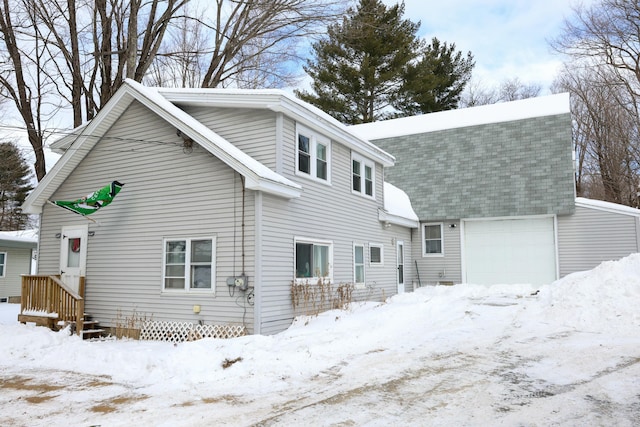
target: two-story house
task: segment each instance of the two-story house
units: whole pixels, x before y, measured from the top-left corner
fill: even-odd
[[[59,285],[83,301],[85,311],[106,326],[113,326],[117,317],[134,313],[158,321],[244,325],[249,333],[271,334],[287,328],[294,316],[291,285],[324,281],[334,284],[353,284],[353,298],[383,298],[403,290],[405,265],[411,265],[410,230],[418,222],[410,207],[386,204],[382,170],[395,162],[391,155],[353,133],[325,113],[279,90],[162,89],[145,87],[128,79],[94,119],[53,145],[63,156],[24,203],[23,211],[40,214],[40,228],[38,280]],[[93,221],[53,205],[50,201],[75,199],[113,181],[125,184],[113,203],[90,217]],[[388,185],[393,201],[403,200],[401,191]]]

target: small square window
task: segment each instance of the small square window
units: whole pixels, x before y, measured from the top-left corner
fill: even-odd
[[[371,265],[382,265],[383,263],[383,246],[380,244],[376,244],[370,243],[369,245],[370,255],[369,259]]]

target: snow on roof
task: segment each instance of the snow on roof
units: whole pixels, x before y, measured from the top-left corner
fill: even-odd
[[[628,206],[618,204],[604,201],[578,197],[576,199],[576,205],[578,206],[602,210],[612,212],[630,215],[640,217],[640,209],[633,208]]]
[[[29,230],[7,231],[0,231],[0,240],[9,241],[19,242],[38,243],[38,230],[34,229]]]
[[[384,212],[379,212],[379,220],[413,228],[418,227],[419,219],[412,207],[409,196],[402,190],[395,186],[387,182],[384,182]]]
[[[530,118],[570,113],[569,93],[558,94],[515,101],[426,114],[415,116],[350,126],[350,130],[364,138],[372,140],[431,132],[442,130],[487,124],[512,121]]]
[[[412,207],[409,197],[404,191],[393,185],[385,181],[384,186],[384,209],[390,214],[413,220],[418,221],[419,219]]]

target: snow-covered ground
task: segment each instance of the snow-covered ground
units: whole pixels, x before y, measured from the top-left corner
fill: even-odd
[[[41,327],[16,324],[17,305],[0,304],[0,426],[115,426],[134,425],[175,426],[209,425],[356,426],[421,425],[436,426],[553,426],[635,426],[640,422],[640,254],[615,262],[608,262],[591,271],[575,274],[540,288],[524,285],[427,287],[391,298],[385,303],[354,303],[349,310],[326,312],[317,317],[299,319],[286,331],[274,336],[252,336],[229,340],[208,339],[178,344],[126,340],[87,342],[63,332],[55,333]]]

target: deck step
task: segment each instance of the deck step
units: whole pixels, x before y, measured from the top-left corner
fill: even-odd
[[[102,333],[106,331],[103,329],[83,329],[82,332],[84,334],[91,334]]]
[[[87,328],[89,326],[94,326],[99,324],[99,321],[93,320],[83,320],[83,328]]]

